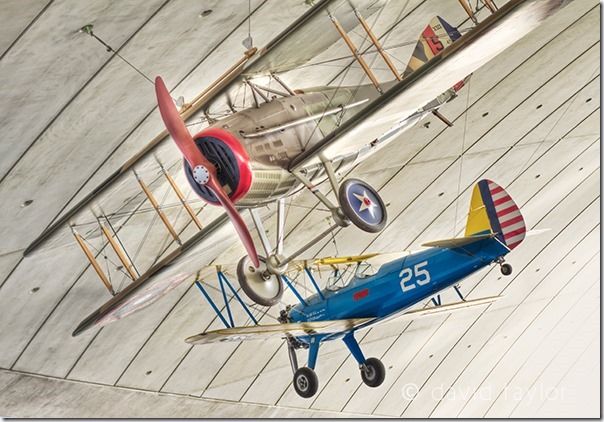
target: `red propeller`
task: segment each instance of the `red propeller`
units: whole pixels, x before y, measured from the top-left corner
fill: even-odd
[[[250,233],[241,216],[236,209],[233,203],[223,189],[218,180],[216,168],[203,154],[195,143],[179,113],[161,77],[155,77],[155,87],[160,113],[167,129],[192,170],[193,176],[197,183],[207,186],[214,193],[218,200],[225,209],[245,247],[250,258],[255,267],[259,267],[259,259]]]

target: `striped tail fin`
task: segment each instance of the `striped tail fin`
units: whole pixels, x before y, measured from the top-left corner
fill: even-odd
[[[425,28],[419,38],[411,58],[403,75],[403,78],[408,76],[441,51],[450,45],[461,36],[460,32],[454,27],[449,24],[439,16],[435,16]]]
[[[526,228],[524,220],[519,209],[513,200],[505,190],[494,182],[490,180],[485,179],[480,181],[474,186],[466,228],[465,236],[469,236],[492,233],[511,250],[518,246],[524,240],[526,233]]]

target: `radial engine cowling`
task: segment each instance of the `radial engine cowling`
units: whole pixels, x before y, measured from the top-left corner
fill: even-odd
[[[207,159],[213,163],[216,167],[219,182],[234,204],[246,195],[250,189],[252,183],[253,175],[248,154],[237,138],[228,131],[217,128],[208,128],[198,133],[194,138],[195,143]],[[184,165],[185,174],[193,190],[203,199],[207,202],[216,205],[221,205],[213,192],[204,185],[200,185],[194,180],[192,171],[186,159]]]

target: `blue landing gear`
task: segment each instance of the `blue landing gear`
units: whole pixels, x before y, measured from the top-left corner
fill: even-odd
[[[385,368],[382,362],[376,358],[371,358],[365,359],[365,358],[352,332],[350,332],[343,337],[343,340],[353,356],[357,360],[361,373],[361,378],[366,385],[370,387],[377,387],[381,385],[385,378]]]
[[[385,205],[377,191],[364,181],[350,178],[343,182],[340,186],[338,196],[341,209],[345,216],[356,226],[362,230],[367,232],[374,233],[380,232],[385,226],[387,221],[387,213]]]

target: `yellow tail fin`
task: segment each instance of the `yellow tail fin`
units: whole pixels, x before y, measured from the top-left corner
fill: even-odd
[[[478,182],[474,187],[466,227],[465,236],[471,236],[489,234],[493,234],[511,250],[520,244],[523,240],[526,234],[526,228],[524,220],[520,211],[516,204],[505,190],[494,182],[490,180],[485,179]]]

